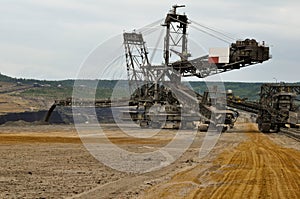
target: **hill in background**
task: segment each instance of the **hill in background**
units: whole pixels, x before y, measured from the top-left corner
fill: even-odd
[[[0,82],[9,82],[14,84],[35,85],[35,87],[25,90],[19,94],[23,96],[38,97],[45,97],[51,99],[64,99],[72,96],[74,80],[67,80],[53,81],[30,79],[18,78],[14,78],[4,75],[0,73]],[[224,82],[225,88],[227,90],[232,90],[236,96],[243,98],[247,98],[250,100],[257,100],[259,96],[260,88],[263,83],[255,83],[233,82]],[[114,88],[118,82],[118,80],[77,80],[76,84],[89,88],[93,87],[96,83],[98,85],[96,94],[96,98],[110,98],[112,92]],[[193,81],[189,82],[191,86],[196,92],[203,93],[207,89],[205,81]],[[120,84],[126,85],[126,80],[119,80],[125,82]],[[126,93],[125,89],[122,91]],[[123,92],[120,90],[121,94]]]

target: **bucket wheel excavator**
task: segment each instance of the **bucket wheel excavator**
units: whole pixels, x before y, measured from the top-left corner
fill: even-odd
[[[184,6],[174,5],[172,10],[168,13],[163,24],[165,28],[164,49],[163,53],[164,61],[162,65],[154,65],[149,62],[148,51],[142,34],[135,32],[123,34],[125,50],[128,78],[131,95],[130,104],[134,108],[130,110],[131,119],[139,123],[142,127],[177,128],[188,128],[192,127],[199,122],[197,127],[204,131],[210,125],[226,130],[229,127],[233,126],[238,114],[234,111],[226,109],[226,97],[219,92],[217,88],[213,88],[201,95],[186,86],[181,80],[182,77],[194,76],[199,78],[203,78],[213,75],[263,62],[270,58],[269,52],[269,48],[253,39],[247,39],[243,41],[238,41],[227,48],[220,48],[210,49],[210,54],[195,59],[190,59],[190,54],[188,51],[188,45],[187,30],[190,22],[185,14],[178,14],[177,9]],[[178,59],[172,62],[170,59],[170,52],[176,55]]]
[[[174,5],[171,10],[167,15],[162,25],[165,29],[164,45],[163,50],[163,63],[158,65],[150,63],[149,52],[146,46],[142,33],[136,32],[126,32],[123,34],[128,82],[130,91],[129,110],[123,117],[134,121],[142,127],[149,128],[193,128],[197,125],[200,130],[207,130],[209,125],[224,130],[233,126],[238,114],[237,112],[226,108],[226,94],[219,91],[216,87],[208,90],[201,95],[191,89],[182,81],[182,77],[188,77],[192,76],[202,78],[221,73],[264,62],[270,59],[269,48],[253,39],[247,39],[233,43],[229,47],[223,48],[213,48],[209,50],[209,55],[202,56],[197,58],[192,58],[188,50],[188,26],[192,23],[185,14],[178,14],[177,9],[186,6],[180,5]],[[72,106],[72,100],[67,101],[59,101],[53,106]],[[105,106],[111,104],[104,101],[105,105],[98,101],[95,105]],[[173,56],[171,60],[171,52]],[[50,114],[47,117],[49,120]]]

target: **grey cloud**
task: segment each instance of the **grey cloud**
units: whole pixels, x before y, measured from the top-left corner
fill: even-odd
[[[0,72],[14,76],[34,78],[38,77],[48,79],[75,78],[80,65],[84,59],[94,47],[125,30],[137,29],[143,26],[163,17],[168,11],[172,4],[167,1],[160,1],[156,0],[150,1],[126,0],[121,1],[71,0],[26,0],[22,1],[12,0],[2,0],[0,4],[0,60]],[[216,0],[214,1],[182,1],[187,7],[180,12],[185,12],[193,20],[211,27],[216,27],[226,32],[232,33],[237,38],[251,37],[260,40],[264,40],[272,46],[273,60],[267,63],[222,75],[223,79],[230,81],[271,81],[274,76],[286,81],[297,81],[300,70],[296,67],[300,43],[300,27],[298,22],[300,2],[296,1],[240,1],[236,0],[226,1]],[[222,45],[227,45],[201,34],[195,35],[194,39],[206,48]]]

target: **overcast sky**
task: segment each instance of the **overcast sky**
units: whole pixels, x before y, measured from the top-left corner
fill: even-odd
[[[169,1],[153,0],[149,1],[133,0],[124,0],[120,1],[114,0],[107,1],[101,0],[0,0],[0,72],[13,77],[48,79],[59,79],[76,78],[79,68],[92,50],[115,35],[121,34],[124,30],[128,31],[142,27],[164,17],[173,4],[185,4],[187,8],[183,8],[178,11],[186,13],[191,20],[223,31],[232,35],[237,39],[254,38],[260,41],[265,41],[271,48],[272,60],[265,63],[223,74],[221,78],[226,81],[276,81],[299,81],[300,67],[298,62],[300,49],[300,1],[296,0],[285,1],[273,0],[246,1],[234,0],[223,1],[219,0],[201,1],[197,0],[181,1]],[[223,47],[229,46],[225,42]]]

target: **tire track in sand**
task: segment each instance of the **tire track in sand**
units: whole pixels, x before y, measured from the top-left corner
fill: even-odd
[[[206,165],[198,165],[191,169],[186,171],[180,172],[175,175],[167,182],[155,186],[144,193],[140,198],[233,198],[300,198],[300,151],[288,148],[284,148],[276,144],[269,139],[267,135],[260,133],[256,128],[254,124],[249,124],[247,131],[245,132],[249,138],[245,141],[239,144],[236,148],[229,152],[225,152],[219,155],[214,162],[214,166],[204,169]]]

